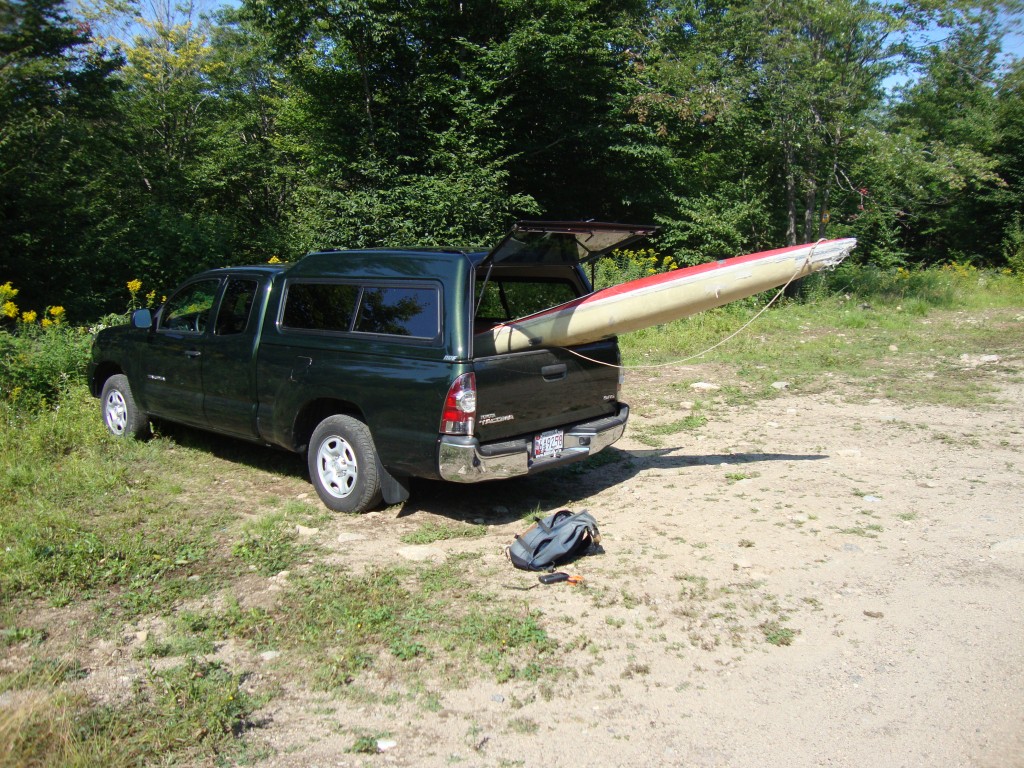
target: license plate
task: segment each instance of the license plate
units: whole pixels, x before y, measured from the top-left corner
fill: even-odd
[[[563,450],[564,434],[562,429],[558,429],[548,431],[534,437],[534,458],[546,458],[556,456]]]

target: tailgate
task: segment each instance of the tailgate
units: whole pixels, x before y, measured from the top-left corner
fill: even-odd
[[[577,354],[561,348],[544,349],[498,355],[476,359],[474,363],[477,385],[477,417],[476,434],[481,443],[538,433],[544,430],[616,413],[619,372],[619,354],[616,340],[611,339],[572,348]]]

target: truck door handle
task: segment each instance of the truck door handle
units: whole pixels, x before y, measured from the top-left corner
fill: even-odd
[[[198,358],[202,354],[200,350],[185,350],[184,355],[190,358]]]
[[[567,368],[566,364],[553,364],[541,368],[541,373],[544,380],[547,381],[552,382],[565,379],[567,374]]]

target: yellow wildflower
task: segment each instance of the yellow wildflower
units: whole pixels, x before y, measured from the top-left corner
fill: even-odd
[[[146,307],[152,308],[154,304],[156,295],[155,288],[146,295]]]
[[[44,328],[48,328],[56,324],[48,318],[44,317],[41,322],[41,326]]]
[[[29,310],[22,313],[21,318],[22,322],[28,324],[34,323],[37,318],[37,313],[33,310]]]
[[[13,288],[12,283],[9,281],[0,286],[0,301],[4,302],[5,304],[18,295],[19,291],[18,289]]]
[[[51,317],[54,324],[60,324],[63,320],[65,316],[65,307],[57,305],[59,306],[53,306],[49,308],[48,312]]]
[[[139,292],[142,288],[142,284],[141,280],[134,279],[127,282],[127,287],[129,291],[133,296]]]
[[[2,309],[2,315],[8,318],[14,318],[18,316],[18,306],[9,300],[4,302]]]
[[[272,264],[277,264],[282,263],[282,261],[277,255],[273,255],[268,261],[267,263]]]

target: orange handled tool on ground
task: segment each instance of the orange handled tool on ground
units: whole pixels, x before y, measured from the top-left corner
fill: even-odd
[[[570,575],[563,572],[554,572],[549,574],[545,574],[538,577],[541,583],[547,585],[563,582],[567,582],[571,585],[581,585],[584,581],[583,577],[578,575]]]

